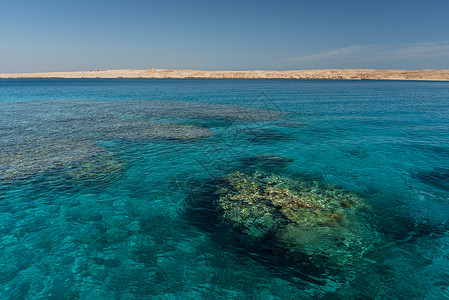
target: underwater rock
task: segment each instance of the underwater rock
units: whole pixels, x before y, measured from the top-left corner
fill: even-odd
[[[425,171],[417,172],[411,176],[415,178],[426,184],[439,188],[443,190],[449,191],[449,168],[437,168],[430,171]]]
[[[337,188],[320,185],[315,182],[298,181],[279,175],[266,175],[260,172],[256,172],[251,175],[236,172],[223,177],[216,190],[217,197],[214,204],[218,212],[221,224],[236,229],[249,237],[254,241],[273,245],[273,250],[289,258],[299,261],[309,261],[315,263],[332,263],[338,265],[342,265],[356,261],[372,246],[374,239],[371,233],[366,227],[362,218],[358,213],[369,208],[362,199],[355,195]]]
[[[293,159],[288,157],[272,154],[261,154],[261,155],[246,157],[242,158],[240,161],[242,165],[252,167],[256,169],[260,169],[260,170],[273,172],[282,170],[289,164],[294,161]]]
[[[407,219],[403,222],[408,231],[407,232],[408,236],[410,236],[410,232],[413,232],[414,235],[442,235],[449,232],[449,224],[448,219],[440,223],[436,223],[429,218],[423,216],[418,218],[411,218]]]
[[[247,135],[247,139],[251,142],[259,144],[263,144],[281,141],[295,140],[293,136],[289,134],[281,132],[277,130],[264,128],[256,128],[254,129],[246,129],[238,130],[238,133],[241,133]]]
[[[230,120],[220,119],[214,119],[200,118],[202,119],[195,118],[192,118],[188,119],[181,119],[182,123],[182,124],[191,125],[195,125],[204,128],[224,128],[232,126],[233,122]]]
[[[284,163],[289,163],[294,161],[293,159],[286,156],[277,155],[275,154],[260,154],[262,155],[253,156],[243,159],[244,161],[253,162],[265,162]]]
[[[298,128],[307,126],[307,124],[303,122],[293,121],[288,121],[288,120],[284,122],[279,122],[278,125],[279,126],[287,128]]]
[[[356,157],[360,159],[365,159],[369,157],[369,152],[364,149],[362,149],[359,147],[356,148],[345,150],[345,152],[352,156]]]
[[[434,145],[427,143],[412,141],[409,142],[405,145],[412,147],[421,151],[427,152],[433,155],[440,156],[445,158],[449,158],[449,148],[444,146]]]
[[[163,122],[154,122],[136,119],[129,120],[116,122],[102,129],[100,129],[106,137],[132,140],[139,139],[156,139],[158,138],[184,140],[195,139],[208,137],[212,135],[212,131],[208,129],[199,127],[194,125],[187,125],[175,123]]]

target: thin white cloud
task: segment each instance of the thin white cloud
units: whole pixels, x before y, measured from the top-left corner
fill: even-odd
[[[310,55],[295,57],[291,57],[283,59],[292,62],[306,62],[323,60],[324,59],[347,58],[355,54],[365,51],[369,46],[358,45],[354,45],[348,47],[340,48],[325,52]]]
[[[449,56],[449,42],[427,42],[429,43],[411,44],[407,45],[386,51],[385,52],[386,55],[392,56],[396,58],[406,58],[410,59],[415,58],[420,59],[433,58],[445,56]]]
[[[436,42],[427,42],[408,44],[384,44],[362,45],[354,45],[315,54],[295,57],[290,57],[282,59],[282,61],[292,64],[312,65],[339,64],[345,65],[356,62],[374,62],[396,60],[409,60],[411,64],[414,61],[422,61],[449,56],[449,41],[440,41]]]

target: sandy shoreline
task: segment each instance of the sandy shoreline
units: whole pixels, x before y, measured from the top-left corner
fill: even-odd
[[[263,70],[241,71],[216,71],[182,70],[152,69],[145,70],[130,69],[124,69],[120,70],[105,70],[62,72],[24,73],[0,74],[0,78],[206,78],[229,79],[331,79],[388,80],[417,80],[440,81],[449,81],[449,70],[385,70],[363,69],[333,69],[311,70],[273,71]]]

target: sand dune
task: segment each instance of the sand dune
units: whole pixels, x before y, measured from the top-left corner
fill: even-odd
[[[104,70],[64,72],[26,73],[0,74],[0,78],[207,78],[240,79],[352,79],[375,80],[420,80],[443,81],[449,81],[449,70],[385,70],[363,69],[333,69],[311,70],[276,71],[262,70],[240,71],[216,71],[182,70],[152,69],[145,70],[127,69],[121,70]]]

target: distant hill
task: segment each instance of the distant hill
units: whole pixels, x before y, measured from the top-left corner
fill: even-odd
[[[365,80],[418,80],[441,81],[449,81],[449,70],[385,70],[363,69],[334,69],[277,71],[263,70],[237,71],[216,71],[182,70],[152,69],[145,70],[127,69],[121,70],[104,70],[64,72],[26,73],[0,74],[0,78],[206,78],[229,79],[342,79]]]

